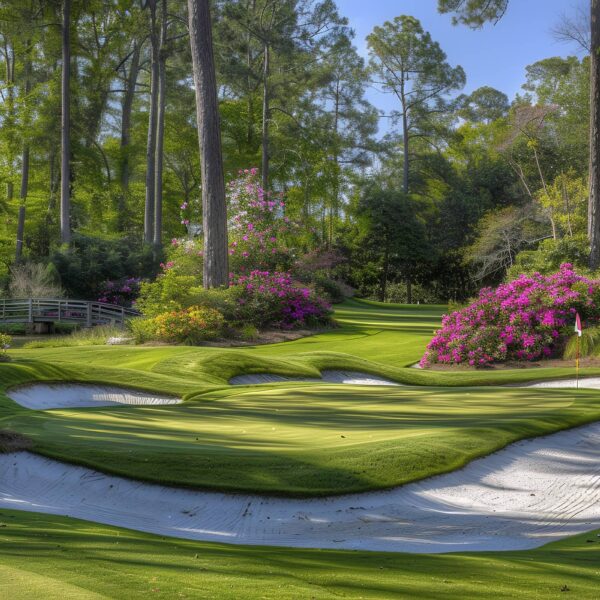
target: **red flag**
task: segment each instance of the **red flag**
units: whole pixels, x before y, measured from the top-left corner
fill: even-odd
[[[580,317],[578,313],[576,313],[575,324],[575,331],[579,337],[582,335],[582,327]]]

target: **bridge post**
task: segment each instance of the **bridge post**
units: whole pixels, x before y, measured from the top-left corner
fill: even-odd
[[[33,299],[29,297],[28,302],[28,323],[33,323]]]
[[[90,302],[86,303],[86,327],[91,329],[92,325],[92,307]]]

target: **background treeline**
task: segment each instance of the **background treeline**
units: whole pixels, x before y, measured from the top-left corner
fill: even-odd
[[[303,223],[292,243],[298,258],[315,251],[329,258],[332,275],[351,284],[362,294],[393,301],[462,301],[483,284],[498,282],[510,272],[552,268],[564,260],[587,265],[587,189],[589,110],[589,59],[551,57],[527,67],[523,94],[511,101],[500,91],[486,87],[461,95],[467,76],[458,65],[449,65],[444,52],[416,19],[403,15],[374,29],[368,39],[369,62],[357,54],[350,25],[331,0],[215,0],[213,28],[226,178],[234,179],[239,169],[259,166],[264,190],[285,195],[288,218]],[[154,276],[161,260],[163,244],[197,232],[201,220],[200,171],[186,4],[183,0],[70,0],[70,225],[73,235],[69,244],[61,243],[60,218],[61,79],[65,32],[61,25],[65,1],[1,0],[0,11],[0,279],[6,283],[17,263],[49,263],[68,293],[94,298],[106,279]],[[390,92],[397,102],[395,112],[383,114],[365,99],[369,85]]]

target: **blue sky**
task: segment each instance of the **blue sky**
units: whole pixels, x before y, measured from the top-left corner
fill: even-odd
[[[581,0],[510,0],[508,11],[497,25],[488,24],[481,30],[474,31],[464,26],[453,26],[449,15],[437,14],[437,0],[336,0],[340,13],[348,18],[351,26],[356,32],[355,44],[361,54],[367,58],[365,38],[375,26],[402,14],[409,14],[419,19],[424,27],[441,46],[452,66],[460,64],[467,74],[466,94],[483,85],[492,86],[504,92],[512,99],[524,83],[526,66],[549,56],[576,54],[573,48],[555,41],[550,31],[564,13],[571,13]],[[394,99],[388,95],[370,89],[368,96],[373,105],[384,110],[395,108]]]

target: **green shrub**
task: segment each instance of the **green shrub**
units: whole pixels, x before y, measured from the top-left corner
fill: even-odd
[[[182,343],[194,345],[202,341],[217,338],[223,330],[225,323],[223,315],[215,309],[198,306],[194,306],[185,309],[165,312],[149,319],[136,319],[130,324],[136,340],[145,341],[151,340],[172,343]]]
[[[154,340],[154,329],[153,318],[148,318],[138,317],[128,321],[127,326],[133,337],[136,344],[140,344]]]
[[[323,296],[333,303],[339,303],[352,296],[354,291],[351,287],[341,281],[335,280],[321,274],[316,274],[313,278],[315,291],[321,298]]]
[[[535,250],[528,250],[522,251],[517,255],[514,263],[508,271],[506,279],[510,281],[516,279],[522,274],[530,276],[536,272],[546,275],[556,272],[562,263],[569,263],[575,266],[580,274],[585,275],[591,274],[588,267],[589,253],[589,241],[586,235],[576,235],[572,237],[565,237],[556,240],[552,239],[543,240]]]
[[[255,341],[259,336],[259,330],[255,326],[250,324],[245,324],[247,325],[242,326],[239,331],[239,335],[242,340],[250,342],[251,341]]]
[[[6,362],[10,360],[8,356],[7,351],[10,347],[12,342],[12,337],[7,334],[0,333],[0,362]]]
[[[156,265],[152,253],[152,249],[142,245],[139,241],[132,239],[106,239],[78,234],[74,234],[70,246],[56,251],[50,259],[59,273],[62,285],[71,298],[95,300],[99,297],[103,283],[108,280],[114,280],[129,277],[152,277],[156,272]]]
[[[154,317],[168,311],[178,311],[197,304],[193,291],[197,285],[197,278],[192,275],[180,275],[174,270],[168,270],[163,273],[153,282],[145,282],[141,284],[140,295],[135,304],[135,308],[147,317]]]

